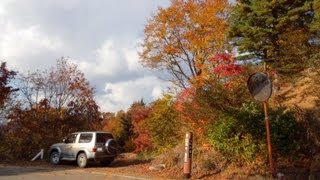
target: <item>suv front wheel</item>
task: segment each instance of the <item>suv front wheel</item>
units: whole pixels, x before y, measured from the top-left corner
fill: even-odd
[[[50,155],[50,160],[52,164],[57,165],[60,163],[60,159],[59,152],[57,151],[53,151]]]
[[[79,167],[84,168],[87,166],[87,161],[88,163],[87,157],[85,153],[80,153],[77,157],[77,163]]]

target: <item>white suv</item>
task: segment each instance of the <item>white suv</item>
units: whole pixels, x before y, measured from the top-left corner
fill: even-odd
[[[101,162],[102,165],[109,165],[114,159],[117,155],[117,151],[118,149],[117,144],[114,139],[111,133],[100,131],[93,131],[91,132],[78,132],[70,134],[66,139],[63,139],[63,143],[58,143],[51,146],[49,151],[50,155],[50,159],[51,163],[56,165],[60,163],[61,160],[77,161],[78,166],[83,168],[87,166],[89,160]]]

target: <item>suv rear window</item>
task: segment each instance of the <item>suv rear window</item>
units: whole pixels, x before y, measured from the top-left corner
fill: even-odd
[[[87,143],[91,142],[93,136],[92,133],[81,133],[80,136],[79,143]]]
[[[104,143],[109,139],[113,139],[113,136],[111,134],[103,133],[97,133],[96,135],[97,137],[96,142],[99,143]]]

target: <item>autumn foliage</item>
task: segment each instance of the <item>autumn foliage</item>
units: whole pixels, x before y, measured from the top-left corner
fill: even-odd
[[[237,65],[236,63],[236,59],[229,53],[218,53],[208,60],[214,65],[213,71],[216,75],[225,76],[235,76],[241,74],[245,69],[245,67],[240,65]]]
[[[183,124],[178,117],[178,113],[174,107],[175,106],[175,102],[172,96],[166,93],[162,98],[157,100],[153,102],[150,106],[151,111],[143,126],[150,134],[152,145],[154,150],[161,153],[165,153],[168,149],[172,148],[180,142],[182,141],[182,136],[184,133],[183,128]]]
[[[79,70],[76,65],[70,63],[63,58],[57,61],[57,66],[47,70],[33,72],[26,75],[22,75],[19,80],[20,103],[17,103],[11,108],[4,126],[1,130],[5,136],[1,144],[1,153],[6,154],[12,158],[20,158],[24,159],[29,158],[42,148],[46,149],[54,143],[60,142],[67,134],[78,131],[101,129],[101,121],[100,114],[98,107],[93,98],[93,89],[85,78],[83,73]]]
[[[227,46],[225,36],[228,27],[227,20],[227,13],[229,9],[228,1],[222,0],[208,0],[204,1],[192,0],[185,1],[181,0],[173,0],[171,5],[167,8],[160,8],[157,14],[151,18],[145,28],[145,37],[142,45],[142,50],[140,53],[141,61],[146,67],[162,69],[166,71],[172,76],[171,80],[174,84],[184,88],[188,87],[191,80],[195,79],[199,76],[206,76],[208,71],[208,58],[214,53],[219,52],[222,48]]]
[[[145,105],[143,101],[139,102],[137,102],[132,104],[128,112],[130,115],[132,119],[133,128],[134,136],[133,142],[135,146],[135,148],[134,152],[141,152],[146,150],[151,147],[150,133],[145,129],[143,125],[146,118],[148,117],[151,110],[148,106]]]
[[[245,92],[246,70],[245,66],[237,65],[235,58],[233,58],[232,54],[226,53],[217,53],[208,60],[208,66],[211,66],[210,74],[206,77],[198,77],[198,83],[193,83],[191,87],[181,91],[177,96],[175,108],[179,113],[179,117],[186,127],[198,134],[202,134],[206,132],[206,128],[208,125],[216,120],[220,112],[226,109],[230,106],[237,106],[241,105],[240,101],[246,97]]]
[[[125,152],[137,152],[137,153],[145,151],[151,148],[152,144],[150,138],[150,132],[145,129],[144,125],[146,120],[151,112],[151,108],[142,101],[133,102],[133,103],[127,112],[121,111],[115,114],[108,113],[104,115],[103,129],[111,132],[114,134],[117,141],[122,148],[120,149]]]
[[[0,125],[0,155],[18,159],[31,157],[39,148],[47,148],[53,143],[59,142],[67,133],[83,130],[103,130],[112,132],[122,152],[147,153],[153,154],[166,153],[184,143],[184,134],[189,131],[194,132],[194,144],[207,145],[205,150],[195,145],[196,158],[202,156],[203,151],[219,152],[219,159],[227,160],[219,170],[215,157],[212,163],[201,157],[205,167],[218,169],[215,174],[234,162],[241,167],[254,164],[254,169],[264,169],[267,162],[266,153],[264,114],[261,104],[254,101],[248,92],[246,86],[249,75],[258,71],[264,71],[274,80],[278,73],[287,78],[292,78],[305,70],[312,71],[319,66],[319,20],[320,14],[319,1],[292,1],[242,0],[231,3],[226,0],[171,0],[171,4],[165,8],[160,8],[148,21],[144,30],[145,35],[139,51],[141,63],[146,67],[164,71],[164,77],[172,82],[168,93],[148,104],[142,100],[133,102],[128,109],[115,112],[100,112],[94,98],[94,89],[76,65],[63,58],[57,61],[56,66],[47,69],[16,75],[16,72],[8,70],[5,63],[1,64],[0,85],[0,104],[1,120],[7,123]],[[274,155],[281,161],[288,163],[300,160],[309,166],[313,155],[320,152],[317,129],[320,125],[312,111],[318,112],[318,108],[306,111],[288,107],[277,101],[270,106],[271,135],[276,149]],[[284,95],[273,94],[272,98],[283,100],[291,93],[285,92]],[[19,100],[11,103],[13,92],[19,89]],[[8,82],[15,78],[19,86],[11,87]],[[315,96],[315,105],[319,104],[319,96]],[[173,161],[178,162],[182,157],[176,156]],[[233,53],[236,49],[245,54]],[[313,83],[320,85],[318,80]],[[320,74],[314,72],[316,77]]]

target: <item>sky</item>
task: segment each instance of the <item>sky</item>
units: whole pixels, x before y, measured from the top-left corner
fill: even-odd
[[[73,63],[77,64],[96,91],[95,99],[103,112],[114,112],[127,109],[133,102],[143,99],[147,103],[159,98],[166,89],[169,83],[158,78],[159,72],[154,72],[141,66],[137,52],[139,48],[138,44],[144,37],[143,30],[149,18],[156,13],[158,7],[166,7],[170,4],[170,0],[0,0],[0,61],[6,61],[8,67],[20,73],[24,73],[38,69],[45,69],[55,65],[57,58],[66,57]]]

